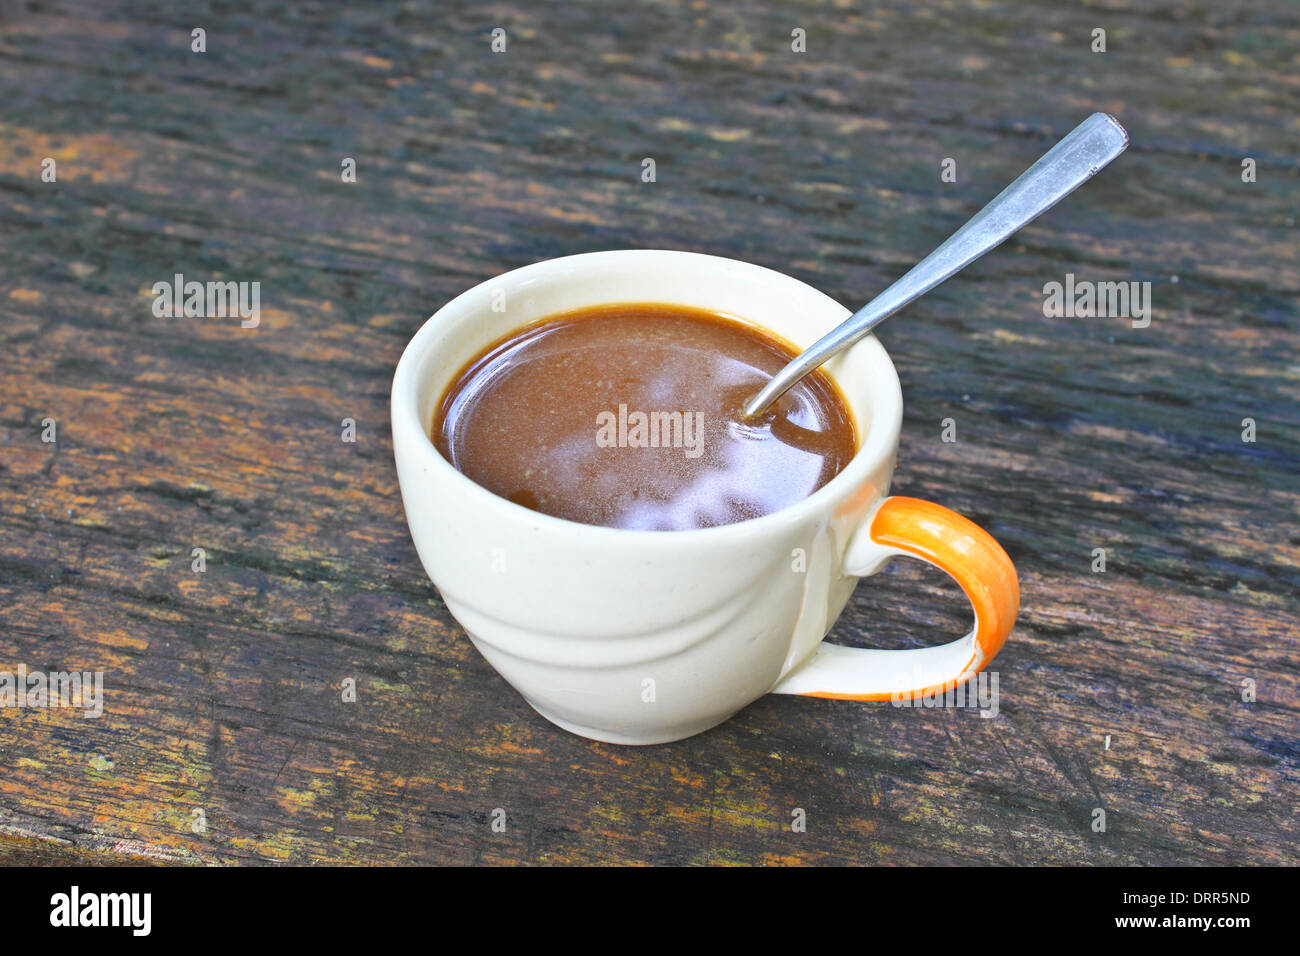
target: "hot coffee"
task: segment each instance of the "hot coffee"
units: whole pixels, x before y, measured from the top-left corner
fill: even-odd
[[[440,453],[464,475],[503,498],[546,514],[582,523],[641,530],[683,530],[727,524],[762,516],[806,498],[836,475],[857,452],[858,436],[853,416],[832,381],[820,370],[805,377],[763,416],[751,421],[742,416],[743,403],[796,354],[788,344],[733,317],[683,306],[653,303],[627,303],[591,307],[550,316],[488,346],[460,371],[435,410],[431,436]]]

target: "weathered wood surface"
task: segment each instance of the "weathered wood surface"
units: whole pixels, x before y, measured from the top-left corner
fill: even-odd
[[[0,860],[455,863],[1297,863],[1300,378],[1296,220],[1300,14],[1290,4],[891,2],[855,12],[846,5],[530,4],[311,8],[257,2],[251,12],[72,2],[41,12],[10,3],[0,28],[0,669],[104,669],[108,710],[98,721],[60,711],[0,710]],[[1022,618],[1000,659],[1000,715],[767,697],[713,732],[676,745],[629,750],[572,737],[537,717],[471,648],[421,570],[402,519],[387,423],[388,382],[405,341],[434,308],[475,282],[530,261],[593,249],[668,246],[743,258],[793,273],[850,305],[881,289],[1092,109],[1116,112],[1135,138],[1129,153],[1075,197],[881,332],[902,376],[907,411],[895,491],[936,499],[980,521],[1004,542],[1022,573]],[[904,562],[861,586],[834,639],[910,647],[959,635],[970,612],[943,576]],[[261,327],[244,331],[234,319],[155,319],[149,287],[174,275],[262,283]],[[1152,282],[1153,321],[1043,317],[1042,285],[1077,278]],[[494,26],[508,29],[507,53],[489,51]],[[343,417],[359,423],[355,446],[339,441]],[[207,30],[207,53],[190,53],[191,28]],[[341,183],[340,161],[355,156],[359,181]],[[808,53],[790,52],[792,28],[807,30]],[[957,159],[957,183],[939,181],[943,158]],[[207,549],[207,572],[191,572],[191,548]],[[657,183],[640,182],[642,158],[656,159]],[[45,417],[58,420],[57,445],[40,440]],[[807,833],[790,832],[792,809],[807,810]],[[57,183],[41,182],[42,158],[57,160]],[[1107,29],[1107,53],[1090,52],[1095,27]],[[1107,548],[1106,573],[1091,572],[1093,548]],[[359,702],[340,700],[346,677],[358,680]],[[1257,182],[1242,183],[1242,158],[1257,160]],[[942,419],[955,419],[958,442],[940,441]],[[495,807],[509,815],[504,834],[488,826]]]

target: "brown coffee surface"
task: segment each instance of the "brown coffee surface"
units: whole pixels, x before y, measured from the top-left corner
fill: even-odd
[[[736,319],[688,307],[654,303],[629,303],[594,307],[551,316],[488,347],[462,369],[436,409],[431,435],[440,453],[462,473],[497,495],[545,514],[584,523],[629,529],[681,530],[722,525],[759,517],[804,499],[835,476],[853,456],[859,445],[853,418],[835,385],[820,371],[805,377],[762,417],[746,422],[741,410],[745,401],[796,354],[788,345]]]

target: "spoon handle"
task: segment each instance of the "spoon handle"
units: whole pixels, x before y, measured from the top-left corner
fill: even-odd
[[[1130,138],[1115,118],[1099,111],[1080,124],[922,261],[846,320],[793,359],[744,407],[746,417],[760,414],[799,380],[837,353],[862,339],[884,320],[1006,240],[1011,235],[1066,197],[1123,152]]]

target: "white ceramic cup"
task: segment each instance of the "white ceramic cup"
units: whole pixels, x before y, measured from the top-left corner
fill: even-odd
[[[395,458],[406,516],[421,561],[451,612],[486,659],[543,717],[576,734],[626,745],[674,741],[710,729],[767,692],[867,700],[901,699],[963,683],[989,662],[1011,630],[1019,604],[1017,574],[1002,548],[976,525],[937,504],[887,496],[899,440],[902,406],[899,379],[882,345],[870,336],[823,367],[841,389],[859,425],[860,450],[843,470],[813,495],[780,511],[736,524],[689,531],[634,531],[586,525],[541,514],[494,495],[459,472],[437,452],[429,433],[436,404],[468,361],[494,341],[554,313],[605,303],[646,302],[678,304],[730,314],[802,349],[849,316],[849,310],[797,279],[745,262],[685,252],[632,250],[575,255],[519,268],[472,288],[438,310],[411,339],[395,371],[391,409]],[[948,644],[909,651],[848,648],[822,642],[861,578],[901,553],[923,558],[951,573],[973,602],[976,621],[970,634]]]

